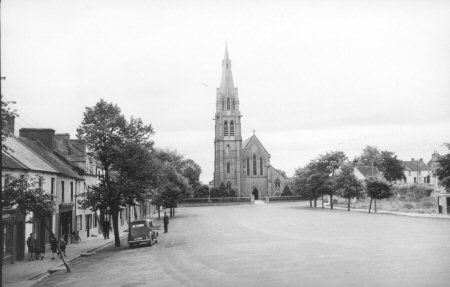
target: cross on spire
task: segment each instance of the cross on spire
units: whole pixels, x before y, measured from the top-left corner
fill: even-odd
[[[252,130],[253,134],[254,136],[256,131],[255,130],[255,129]]]

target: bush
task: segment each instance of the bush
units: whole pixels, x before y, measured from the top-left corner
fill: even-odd
[[[410,209],[414,208],[415,207],[413,203],[411,202],[406,202],[403,204],[403,208]]]
[[[393,186],[393,190],[396,195],[401,199],[408,200],[413,200],[417,201],[421,199],[426,197],[430,197],[430,196],[434,189],[430,186],[425,184],[399,184]]]

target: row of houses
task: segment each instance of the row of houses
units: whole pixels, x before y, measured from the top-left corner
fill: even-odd
[[[60,237],[66,235],[70,236],[67,244],[71,244],[70,234],[77,232],[83,240],[91,237],[102,236],[100,214],[87,209],[82,209],[78,203],[79,195],[87,191],[89,187],[97,184],[100,176],[104,172],[102,166],[87,149],[85,140],[77,139],[71,139],[69,134],[56,134],[54,129],[45,129],[23,128],[19,130],[19,136],[14,135],[14,118],[10,118],[8,125],[10,134],[3,143],[8,149],[2,149],[2,187],[6,186],[12,179],[23,177],[35,178],[42,189],[52,195],[56,209],[55,215],[47,218],[36,218],[31,214],[25,217],[13,207],[4,208],[2,213],[4,242],[4,263],[19,261],[24,259],[26,247],[26,238],[32,233],[36,234],[37,244],[45,250],[49,250],[50,234],[46,229],[45,225],[51,229],[55,236]],[[126,225],[129,217],[138,218],[147,216],[150,210],[150,203],[143,203],[133,208],[129,215],[127,208],[119,214],[119,227]],[[108,221],[111,218],[103,218]]]

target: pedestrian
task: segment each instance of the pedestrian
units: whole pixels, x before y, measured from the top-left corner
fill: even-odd
[[[105,240],[108,239],[109,239],[109,234],[111,227],[110,222],[107,220],[106,219],[103,223],[103,235]]]
[[[165,211],[163,219],[164,225],[164,233],[167,233],[168,231],[169,217]]]
[[[34,250],[36,246],[36,240],[34,234],[35,233],[30,233],[30,235],[27,239],[26,243],[28,248],[29,261],[34,260]]]
[[[52,254],[52,256],[51,260],[54,260],[55,258],[55,253],[57,253],[57,247],[58,243],[55,237],[53,235],[52,238],[50,242]]]
[[[64,237],[63,235],[60,239],[59,243],[59,247],[61,252],[61,256],[62,258],[63,253],[66,258],[66,254],[65,252],[66,248],[66,244],[67,244],[65,240],[64,241]]]

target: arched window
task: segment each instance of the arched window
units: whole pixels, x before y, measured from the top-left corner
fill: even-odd
[[[247,174],[249,177],[250,173],[250,168],[249,157],[247,157],[246,168],[247,166]]]
[[[263,160],[261,156],[260,159],[260,175],[263,175]]]
[[[234,121],[231,121],[230,124],[230,136],[234,136]]]
[[[230,99],[228,96],[227,101],[227,110],[230,110]]]
[[[224,100],[221,101],[222,110],[226,109],[225,108],[224,104]]]
[[[226,187],[228,191],[231,190],[231,184],[229,180],[226,185]]]
[[[228,154],[230,151],[230,145],[227,144],[226,147],[226,153]]]
[[[224,136],[228,136],[228,123],[226,120],[224,123]]]
[[[233,100],[232,103],[232,109],[235,110],[236,109],[235,106],[235,100]]]
[[[277,178],[275,181],[275,188],[276,190],[280,190],[280,180]]]
[[[230,164],[231,163],[227,162],[227,172],[229,175],[230,171]]]
[[[253,154],[253,175],[257,175],[257,165],[256,158],[256,154]]]

